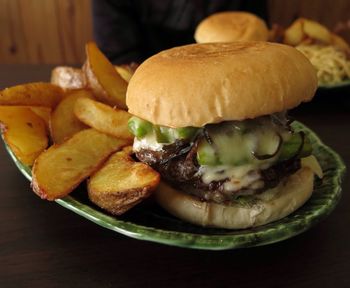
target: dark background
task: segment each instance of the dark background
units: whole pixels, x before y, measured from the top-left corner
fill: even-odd
[[[344,178],[342,199],[331,215],[307,232],[285,241],[262,247],[222,251],[217,252],[185,249],[131,239],[97,225],[56,204],[41,200],[31,191],[30,184],[17,169],[1,144],[0,154],[0,287],[270,287],[350,287],[350,183],[348,176]],[[348,166],[350,162],[350,125],[349,92],[346,88],[335,91],[318,94],[312,104],[306,104],[291,113],[319,134],[322,140],[340,154]],[[51,66],[12,66],[0,65],[0,89],[22,82],[48,80]]]
[[[1,21],[0,30],[1,39],[0,44],[0,64],[38,64],[81,65],[86,59],[84,48],[86,42],[93,39],[91,0],[0,0],[0,17]],[[285,27],[289,26],[296,17],[305,17],[318,21],[332,30],[340,25],[346,24],[350,17],[350,0],[267,0],[268,6],[269,24],[277,23]],[[339,33],[349,42],[350,40],[350,29]],[[251,2],[251,0],[244,0],[244,2]]]

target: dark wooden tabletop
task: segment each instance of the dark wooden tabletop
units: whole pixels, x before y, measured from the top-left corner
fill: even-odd
[[[41,200],[31,191],[29,183],[17,169],[1,144],[0,154],[0,287],[204,287],[350,287],[350,182],[348,176],[344,178],[342,199],[331,215],[307,232],[283,242],[261,247],[217,252],[185,249],[132,239],[101,227],[56,204]],[[338,152],[349,167],[350,163],[350,91],[338,91],[337,93],[329,92],[317,96],[314,107],[310,104],[291,112],[300,120],[317,132],[322,140]],[[0,65],[0,88],[24,82],[49,80],[50,66],[16,66]]]

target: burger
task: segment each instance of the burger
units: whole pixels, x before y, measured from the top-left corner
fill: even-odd
[[[197,43],[222,42],[249,41],[267,41],[269,37],[269,31],[264,20],[253,14],[246,12],[241,12],[227,11],[213,14],[201,21],[196,29],[194,37]]]
[[[286,45],[264,42],[236,42],[232,43],[212,43],[187,45],[163,51],[148,59],[138,67],[129,84],[127,92],[127,105],[130,113],[134,115],[129,122],[129,129],[135,136],[133,149],[137,158],[151,166],[161,174],[162,182],[154,195],[158,203],[171,214],[190,223],[204,226],[237,229],[262,225],[286,216],[304,204],[312,194],[315,170],[320,175],[320,168],[312,153],[312,146],[304,131],[294,131],[286,114],[287,110],[312,99],[317,86],[317,78],[313,67],[304,55],[294,48]]]

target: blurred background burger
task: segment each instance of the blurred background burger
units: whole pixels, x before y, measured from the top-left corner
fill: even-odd
[[[213,14],[201,21],[197,27],[194,36],[197,43],[224,42],[247,41],[267,41],[269,36],[269,30],[264,20],[257,16],[251,13],[245,12],[225,11],[227,12],[222,12]]]

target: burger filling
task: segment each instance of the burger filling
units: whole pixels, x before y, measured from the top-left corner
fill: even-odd
[[[301,166],[301,158],[308,156],[312,153],[311,143],[303,132],[294,131],[284,113],[273,114],[273,115],[240,121],[229,121],[216,124],[208,124],[201,128],[190,127],[180,128],[172,128],[154,125],[136,117],[132,117],[129,122],[129,129],[135,135],[134,152],[139,160],[148,164],[158,171],[170,184],[194,195],[204,200],[220,203],[231,201],[238,201],[245,197],[258,196],[267,190],[275,187],[287,177],[299,170]]]

